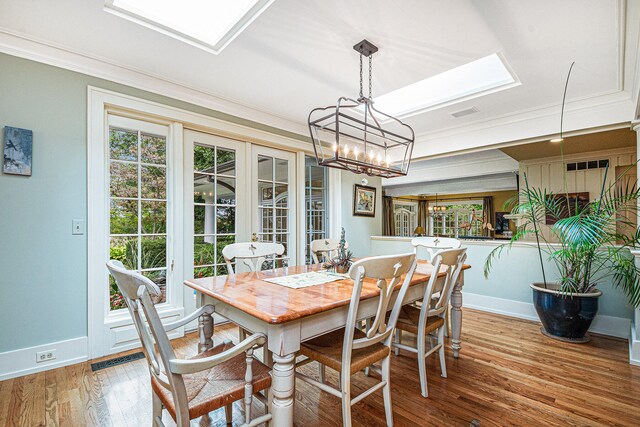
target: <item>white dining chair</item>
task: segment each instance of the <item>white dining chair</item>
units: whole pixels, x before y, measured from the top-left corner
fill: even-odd
[[[300,354],[307,357],[298,366],[314,360],[339,372],[340,386],[338,390],[326,384],[321,376],[320,381],[298,372],[295,377],[316,386],[322,390],[342,399],[342,407],[343,425],[347,427],[351,426],[351,406],[377,390],[382,388],[387,425],[393,425],[390,379],[390,350],[392,334],[401,309],[404,298],[416,268],[415,254],[398,255],[373,257],[354,262],[348,274],[353,280],[353,290],[345,327],[305,342],[301,344]],[[377,312],[370,326],[363,331],[356,328],[358,310],[361,300],[362,289],[365,279],[374,279],[380,291],[377,303]],[[351,395],[351,376],[377,362],[381,362],[381,381],[353,399]],[[386,314],[394,293],[404,275],[404,280],[398,292],[390,315],[387,320]]]
[[[425,248],[429,255],[428,261],[432,261],[437,252],[444,249],[456,249],[461,247],[462,242],[458,239],[442,237],[417,237],[410,240],[414,248],[414,252],[418,257],[418,248]],[[451,328],[449,312],[451,307],[447,307],[447,313],[445,316],[445,321],[447,326],[445,330],[445,335],[448,336]],[[414,305],[419,306],[420,302],[416,302]],[[438,298],[437,294],[433,297]]]
[[[414,253],[418,254],[418,248],[424,248],[429,254],[429,261],[433,260],[435,253],[440,250],[447,249],[456,249],[461,247],[461,241],[457,239],[444,237],[437,237],[429,236],[427,237],[416,237],[411,240],[411,243],[414,248]]]
[[[409,304],[402,306],[396,325],[396,333],[395,340],[392,344],[398,356],[398,349],[402,349],[417,353],[421,389],[421,393],[424,397],[428,396],[426,369],[426,357],[438,351],[439,355],[442,377],[447,377],[444,344],[445,317],[451,294],[466,260],[466,248],[460,249],[448,249],[437,252],[433,261],[433,272],[429,281],[422,301],[432,301],[432,304],[423,304],[419,308]],[[401,343],[401,331],[408,332],[417,336],[417,344],[415,348]],[[436,344],[427,351],[425,347],[429,336],[429,343],[435,335]],[[445,273],[444,277],[437,277],[443,266]],[[432,296],[437,295],[439,296],[434,300]]]
[[[163,426],[162,412],[165,408],[179,427],[189,427],[191,419],[207,415],[212,411],[224,407],[227,423],[231,423],[233,402],[242,400],[244,404],[244,427],[256,426],[271,420],[270,412],[251,420],[251,408],[254,395],[268,407],[268,402],[258,393],[271,387],[270,369],[253,357],[253,350],[266,344],[266,335],[254,334],[234,347],[228,340],[188,359],[178,359],[166,333],[197,319],[203,313],[213,314],[213,306],[207,305],[181,320],[163,325],[151,298],[160,295],[160,288],[149,279],[134,271],[129,271],[118,261],[110,260],[107,267],[124,299],[142,343],[142,348],[149,365],[153,407],[152,414],[154,426]]]
[[[310,249],[312,257],[313,263],[316,264],[326,261],[330,259],[336,255],[339,247],[340,239],[318,239],[312,241],[310,245]],[[349,247],[347,242],[345,240],[345,250]]]
[[[243,242],[239,243],[233,243],[228,245],[223,248],[222,252],[229,274],[235,274],[235,270],[232,264],[235,260],[236,264],[240,262],[253,272],[260,271],[262,264],[270,257],[283,255],[285,248],[281,243],[273,242]]]
[[[273,242],[243,242],[226,245],[223,249],[222,253],[228,270],[228,274],[236,274],[232,263],[236,261],[236,268],[240,262],[252,272],[260,271],[264,262],[271,257],[283,255],[285,248],[281,243]],[[239,341],[244,340],[248,332],[244,328],[239,328]],[[265,350],[265,356],[264,361],[269,363],[269,356]]]

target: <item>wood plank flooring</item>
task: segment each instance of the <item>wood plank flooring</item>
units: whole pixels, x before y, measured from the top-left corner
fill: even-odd
[[[537,323],[464,309],[463,348],[459,359],[454,359],[447,347],[448,379],[441,378],[437,357],[428,358],[429,399],[421,398],[415,355],[407,352],[392,357],[392,393],[395,426],[469,426],[474,419],[482,426],[640,426],[640,368],[628,365],[628,345],[626,341],[596,336],[588,345],[572,345],[552,340],[541,335]],[[93,372],[88,362],[0,382],[0,426],[151,426],[151,391],[145,359]],[[297,380],[296,385],[295,422],[297,426],[341,426],[341,412],[339,399]],[[381,393],[376,393],[352,407],[354,426],[383,426],[385,418]],[[179,356],[194,354],[197,340],[194,335],[173,341]],[[220,410],[192,423],[199,426],[224,426],[224,412]],[[352,392],[355,396],[377,380],[358,373],[353,380]],[[237,328],[229,325],[216,328],[216,343],[236,336]],[[317,365],[313,363],[300,368],[307,374],[317,378]],[[240,405],[234,406],[234,424],[241,424],[243,415]],[[327,368],[328,381],[336,385],[336,373]],[[263,414],[263,405],[256,403],[254,414]],[[165,411],[164,420],[166,425],[175,425]]]

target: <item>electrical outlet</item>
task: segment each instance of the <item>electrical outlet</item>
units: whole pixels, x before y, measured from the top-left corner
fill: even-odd
[[[56,352],[55,348],[50,350],[42,351],[36,353],[36,361],[37,363],[49,361],[56,359]]]

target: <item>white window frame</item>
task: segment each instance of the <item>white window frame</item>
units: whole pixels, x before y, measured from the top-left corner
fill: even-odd
[[[106,164],[108,144],[108,113],[169,126],[169,137],[173,162],[173,202],[171,207],[174,227],[174,283],[184,279],[185,261],[184,234],[189,231],[185,219],[185,197],[192,196],[184,194],[184,130],[189,129],[221,136],[249,143],[246,155],[250,154],[252,144],[289,151],[296,153],[295,174],[299,182],[304,182],[305,164],[305,155],[314,155],[312,146],[305,142],[253,128],[135,97],[95,87],[88,85],[87,138],[87,199],[88,203],[87,220],[87,251],[88,357],[93,358],[139,346],[135,339],[115,349],[104,338],[104,314],[99,311],[103,309],[108,286],[95,286],[107,273],[105,261],[108,257],[108,246],[103,244],[108,232],[109,224]],[[338,237],[341,227],[341,176],[339,170],[331,169],[329,173],[329,200],[330,234]],[[298,185],[296,225],[297,241],[296,249],[298,262],[304,261],[305,233],[304,185]],[[193,292],[183,287],[183,292],[176,292],[170,302],[159,307],[159,314],[164,318],[176,319],[184,316],[184,297]],[[131,322],[127,310],[122,310],[108,319],[114,328]],[[175,336],[179,336],[184,331],[178,330]]]
[[[441,230],[434,230],[435,225],[434,218],[437,215],[433,212],[428,212],[428,218],[427,218],[429,233],[430,235],[445,234],[446,227],[446,223],[443,219]],[[483,205],[483,201],[481,199],[477,200],[468,200],[454,201],[456,200],[442,202],[438,202],[438,206],[467,205]],[[469,219],[460,217],[461,211],[450,211],[449,214],[454,213],[454,224],[453,226],[455,231],[454,235],[449,237],[459,238],[459,224],[466,222]],[[443,217],[447,213],[446,211],[442,213],[438,213],[437,216]],[[482,213],[482,210],[478,211]]]
[[[408,215],[408,233],[405,237],[414,237],[414,231],[418,224],[418,212],[419,206],[418,202],[405,200],[399,199],[401,200],[393,200],[393,207],[394,221],[398,213],[403,213]],[[410,210],[399,206],[408,206],[412,209]],[[396,223],[396,230],[394,230],[397,237],[398,227]]]

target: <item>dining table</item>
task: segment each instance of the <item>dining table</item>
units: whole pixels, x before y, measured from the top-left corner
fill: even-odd
[[[254,272],[247,272],[186,280],[184,284],[196,291],[198,305],[212,304],[216,313],[222,316],[250,333],[262,333],[266,335],[268,356],[264,358],[272,367],[272,424],[276,427],[288,427],[293,425],[295,378],[295,358],[302,342],[343,327],[346,322],[353,289],[353,280],[347,277],[340,280],[296,289],[267,281],[276,278],[322,270],[321,264],[284,267]],[[453,356],[458,358],[461,347],[462,307],[462,288],[464,284],[464,271],[471,266],[465,265],[453,289],[450,301],[451,345]],[[434,272],[434,267],[427,261],[419,261],[405,297],[405,303],[412,303],[423,299],[427,284]],[[366,279],[363,284],[357,317],[360,321],[376,315],[380,290],[374,280]],[[199,348],[203,350],[211,347],[214,329],[213,318],[208,314],[199,319]],[[399,281],[389,306],[393,303],[403,281]],[[438,274],[438,280],[443,280],[445,273],[443,269]]]

